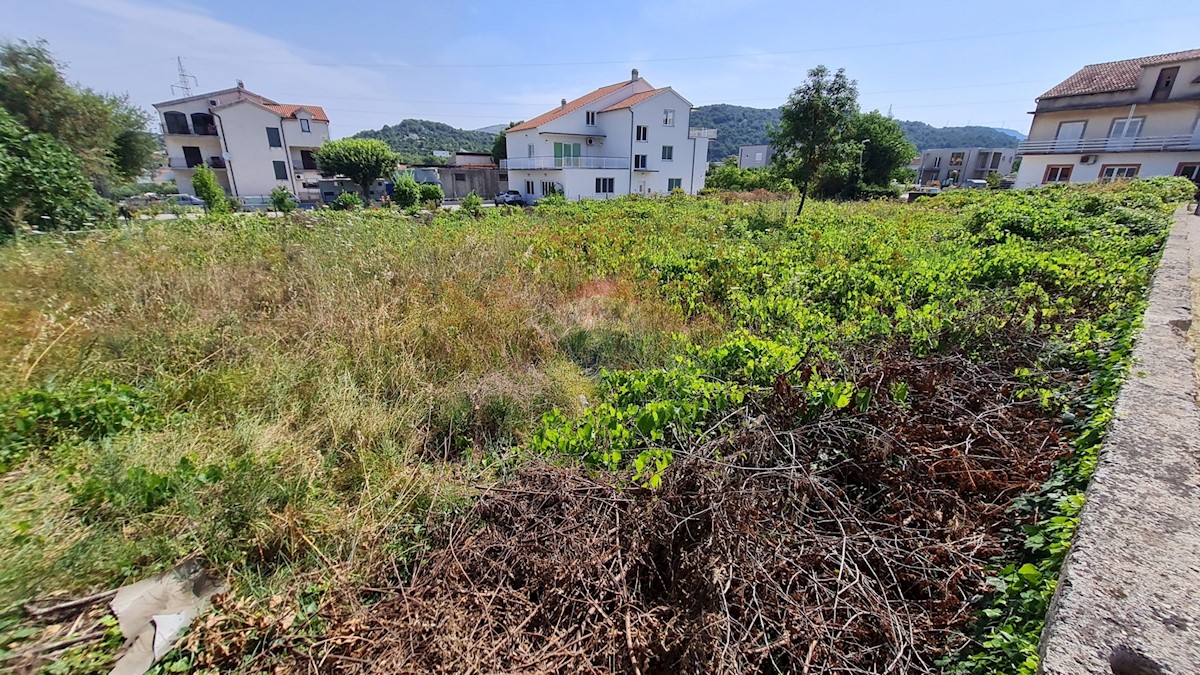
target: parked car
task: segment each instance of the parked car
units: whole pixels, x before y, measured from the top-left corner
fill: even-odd
[[[986,189],[988,185],[987,181],[982,179],[968,179],[964,181],[964,187],[968,188],[979,189]]]
[[[181,194],[167,195],[162,201],[170,204],[174,204],[182,206],[198,206],[203,207],[207,205],[205,201],[193,195]]]
[[[494,201],[497,206],[505,205],[520,206],[525,206],[526,203],[519,191],[513,190],[508,190],[497,195]]]

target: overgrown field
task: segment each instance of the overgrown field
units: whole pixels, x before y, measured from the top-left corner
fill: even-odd
[[[159,670],[410,672],[1034,672],[1037,636],[1129,355],[1172,207],[1194,190],[1186,180],[1153,180],[1116,185],[948,194],[916,204],[812,204],[798,221],[791,203],[727,199],[624,199],[413,219],[383,211],[159,223],[84,236],[14,241],[0,250],[0,659],[45,672],[106,672],[118,639],[38,650],[93,620],[39,626],[22,617],[21,603],[50,593],[83,594],[137,580],[199,552],[234,585]]]

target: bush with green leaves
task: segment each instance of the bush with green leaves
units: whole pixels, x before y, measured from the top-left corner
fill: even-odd
[[[0,107],[0,237],[14,234],[21,225],[39,230],[74,229],[108,220],[112,215],[112,207],[97,194],[83,174],[80,162],[65,145],[46,135],[31,133]]]
[[[460,208],[462,212],[474,218],[480,218],[483,214],[483,203],[481,198],[473,191],[461,200]]]
[[[348,211],[358,209],[362,207],[362,201],[357,194],[349,192],[342,192],[331,204],[331,208],[335,210]]]
[[[404,173],[395,181],[393,189],[392,201],[395,206],[402,208],[410,208],[417,205],[421,198],[421,188],[410,173]]]
[[[270,199],[274,210],[280,213],[289,213],[297,208],[296,199],[288,189],[282,186],[276,186],[270,194]]]
[[[238,209],[231,209],[226,193],[220,185],[214,171],[205,164],[201,164],[195,167],[192,179],[192,185],[195,195],[204,201],[207,208],[213,214],[229,213]]]
[[[423,203],[429,203],[436,202],[440,204],[444,198],[444,193],[440,185],[427,183],[419,185],[420,193],[420,201]]]

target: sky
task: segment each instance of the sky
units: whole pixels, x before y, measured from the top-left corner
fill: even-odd
[[[456,0],[343,3],[307,0],[0,0],[0,39],[45,39],[73,81],[100,90],[128,94],[141,107],[178,97],[171,85],[179,82],[177,56],[194,79],[194,93],[224,89],[241,79],[248,89],[279,102],[322,105],[329,114],[335,138],[411,118],[434,120],[469,129],[526,119],[597,87],[627,79],[633,67],[654,86],[671,86],[696,106],[722,102],[757,107],[778,107],[816,64],[843,69],[858,83],[860,106],[939,126],[974,124],[1027,131],[1035,98],[1086,64],[1200,48],[1200,3],[1195,0],[1084,0],[932,3],[741,0],[626,0],[504,3]]]

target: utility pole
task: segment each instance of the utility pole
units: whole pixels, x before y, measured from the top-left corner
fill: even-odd
[[[178,83],[171,85],[172,93],[178,92],[182,93],[184,97],[190,97],[192,94],[192,84],[198,85],[197,79],[186,70],[182,61],[182,57],[177,56],[177,70],[179,79]]]

